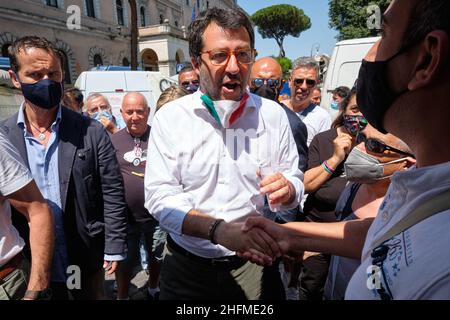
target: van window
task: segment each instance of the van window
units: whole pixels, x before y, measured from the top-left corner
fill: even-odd
[[[361,61],[350,61],[342,64],[340,67],[338,75],[337,83],[342,86],[342,85],[351,88],[353,87],[355,79],[357,79],[359,72],[360,67],[361,65]]]

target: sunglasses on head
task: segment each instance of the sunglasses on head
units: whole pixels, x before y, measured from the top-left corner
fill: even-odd
[[[356,144],[360,144],[360,143],[364,142],[366,150],[373,153],[383,154],[386,150],[414,158],[414,155],[404,151],[402,151],[393,147],[389,146],[382,142],[374,138],[367,138],[364,133],[359,132],[356,138]]]
[[[303,85],[304,82],[306,82],[306,85],[310,88],[316,86],[317,81],[313,79],[297,78],[293,80],[293,83],[297,86]]]
[[[270,87],[275,88],[279,86],[280,82],[280,80],[276,79],[256,78],[251,81],[252,85],[253,85],[258,88],[265,84],[265,83]]]

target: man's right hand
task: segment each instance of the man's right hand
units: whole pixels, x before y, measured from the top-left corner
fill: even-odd
[[[252,217],[247,219],[245,223],[242,226],[242,231],[246,234],[257,231],[261,231],[275,241],[280,252],[276,252],[282,255],[287,255],[289,252],[289,242],[286,236],[286,230],[284,230],[282,226],[266,218],[262,217]],[[242,258],[246,259],[258,264],[261,264],[257,256],[255,256],[254,252],[249,250],[237,250],[237,255]],[[276,256],[279,257],[280,255]]]
[[[215,238],[216,242],[233,251],[240,252],[246,252],[247,254],[246,259],[251,261],[260,265],[271,265],[274,260],[282,255],[281,250],[276,241],[261,228],[254,228],[244,231],[242,223],[229,223],[223,222],[217,227],[214,238]]]

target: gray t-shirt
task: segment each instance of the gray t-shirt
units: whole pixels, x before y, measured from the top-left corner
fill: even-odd
[[[0,133],[0,266],[2,266],[22,250],[25,244],[23,240],[19,235],[17,231],[13,226],[11,220],[11,212],[10,205],[6,197],[22,188],[32,181],[32,177],[15,147],[9,141],[1,130]]]

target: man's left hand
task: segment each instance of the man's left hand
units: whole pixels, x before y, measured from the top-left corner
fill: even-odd
[[[116,270],[119,264],[119,261],[106,261],[105,259],[103,266],[103,267],[105,270],[107,275],[109,275],[113,274]]]
[[[266,177],[261,181],[260,186],[260,192],[263,194],[269,193],[270,194],[268,198],[270,204],[276,204],[280,203],[283,205],[288,205],[294,201],[295,197],[295,189],[291,182],[284,177],[280,172],[277,172],[272,175]]]

